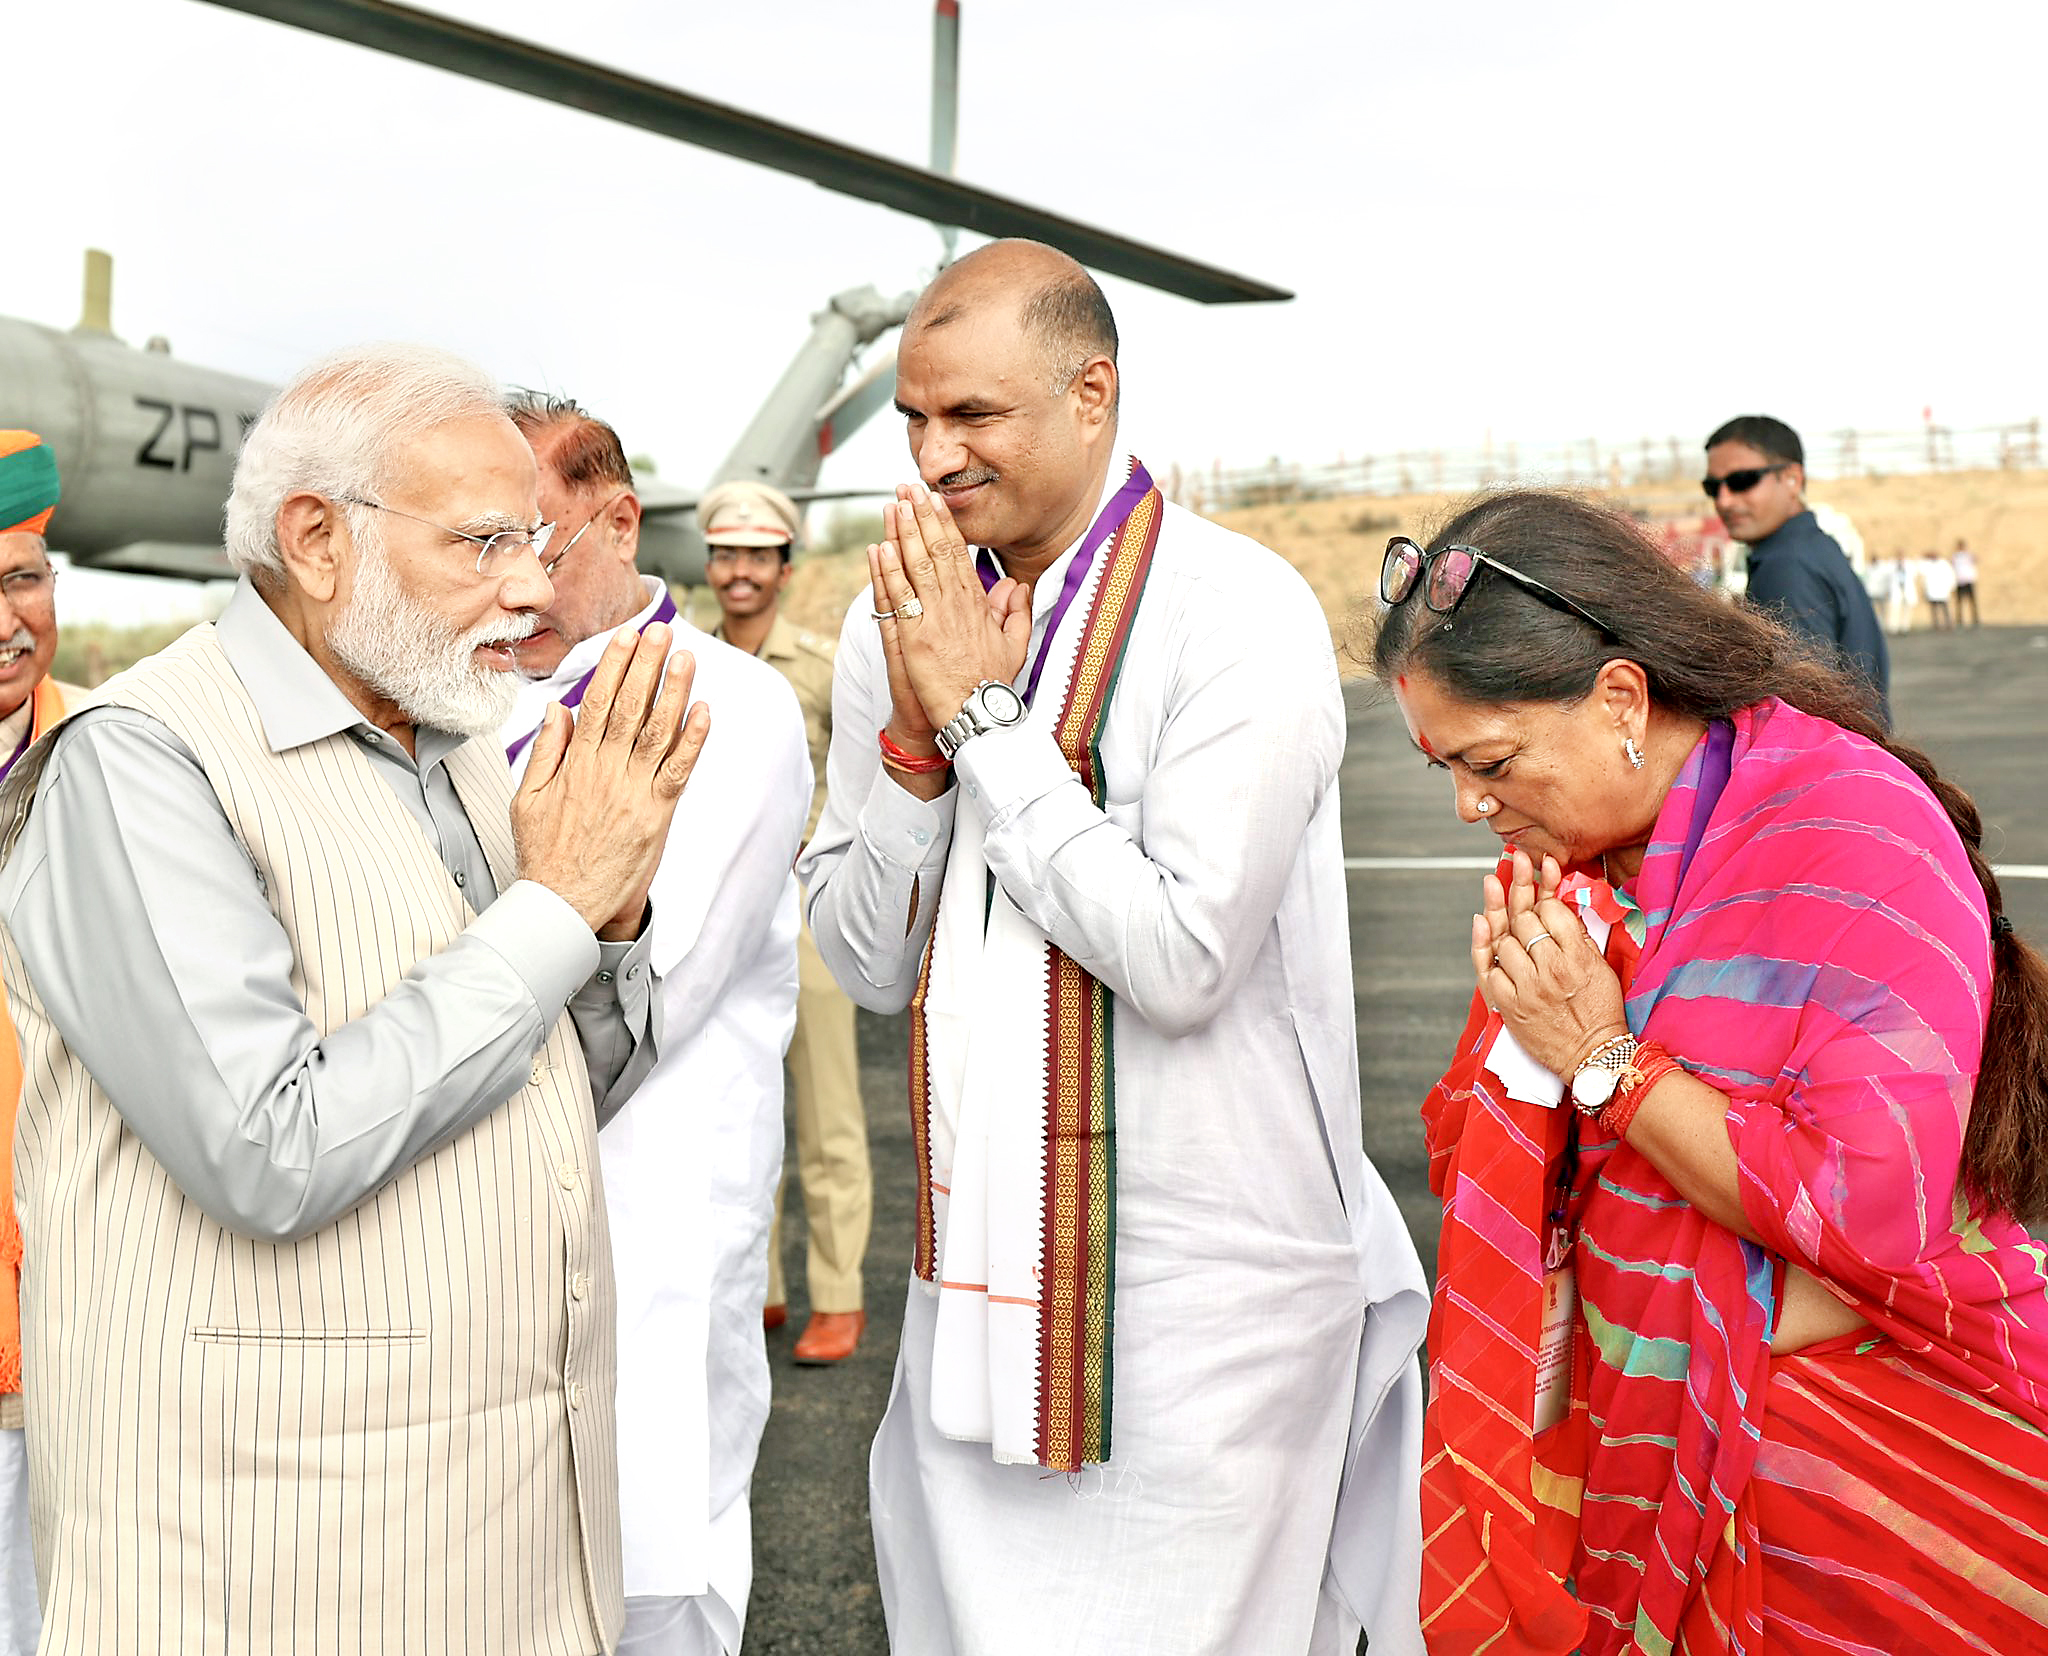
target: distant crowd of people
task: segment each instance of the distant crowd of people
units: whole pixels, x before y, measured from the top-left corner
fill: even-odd
[[[1900,548],[1888,559],[1872,559],[1865,569],[1865,583],[1874,603],[1884,610],[1886,630],[1894,635],[1914,631],[1916,613],[1924,595],[1929,627],[1940,632],[1962,626],[1967,608],[1969,626],[1982,624],[1977,595],[1978,559],[1965,540],[1958,539],[1951,554],[1931,550],[1913,558]]]
[[[750,1499],[787,1292],[777,1269],[785,1062],[793,1067],[811,1315],[790,1356],[829,1366],[859,1347],[870,1184],[849,1006],[903,1013],[914,1226],[894,1384],[868,1462],[877,1589],[898,1656],[1403,1656],[2040,1650],[2048,1639],[2048,1257],[2023,1226],[2048,1217],[2048,964],[2014,932],[1970,797],[1892,730],[1888,646],[1871,593],[1806,501],[1802,445],[1782,420],[1743,415],[1707,438],[1703,489],[1749,554],[1744,602],[1703,589],[1626,516],[1549,490],[1499,492],[1382,551],[1370,667],[1461,819],[1498,836],[1470,921],[1468,1021],[1420,1109],[1442,1224],[1433,1286],[1361,1131],[1353,948],[1414,953],[1415,939],[1352,936],[1337,788],[1348,723],[1331,627],[1304,579],[1269,548],[1169,504],[1122,431],[1116,319],[1091,276],[1049,246],[1001,240],[944,268],[904,322],[894,390],[917,477],[887,504],[835,644],[780,617],[802,514],[766,483],[735,479],[697,502],[721,624],[700,632],[639,559],[640,499],[617,432],[567,398],[507,393],[477,366],[424,346],[344,350],[295,376],[246,434],[224,520],[238,584],[222,616],[87,694],[53,682],[59,460],[33,432],[0,434],[0,1654],[736,1656],[754,1583]]]

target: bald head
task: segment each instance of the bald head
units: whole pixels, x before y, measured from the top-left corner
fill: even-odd
[[[946,328],[980,311],[1008,312],[1036,349],[1043,366],[1046,389],[1054,394],[1066,388],[1093,357],[1117,360],[1118,338],[1114,317],[1101,290],[1082,265],[1055,248],[1025,239],[995,241],[970,253],[942,271],[920,296],[905,324],[906,336]]]

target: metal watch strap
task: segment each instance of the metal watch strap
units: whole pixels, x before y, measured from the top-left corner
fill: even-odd
[[[941,752],[949,760],[953,759],[961,747],[974,736],[1002,726],[996,723],[984,723],[978,715],[982,704],[982,692],[996,685],[996,681],[984,679],[969,693],[958,713],[934,732],[935,741]]]

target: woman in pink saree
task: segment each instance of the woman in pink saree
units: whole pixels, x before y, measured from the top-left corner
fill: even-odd
[[[1493,827],[1504,853],[1473,920],[1474,1010],[1450,1070],[1425,1105],[1434,1183],[1445,1201],[1425,1446],[1425,1629],[1436,1652],[2013,1652],[2048,1649],[2048,1258],[2019,1221],[2048,1215],[2048,969],[2006,921],[1970,799],[1882,729],[1868,687],[1763,616],[1700,591],[1625,519],[1567,497],[1526,491],[1480,501],[1424,547],[1400,538],[1388,547],[1374,660],[1426,759],[1451,771],[1460,816]]]

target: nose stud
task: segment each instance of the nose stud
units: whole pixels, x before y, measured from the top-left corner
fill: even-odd
[[[1489,815],[1496,807],[1496,802],[1489,797],[1478,801],[1476,808],[1480,815]]]

